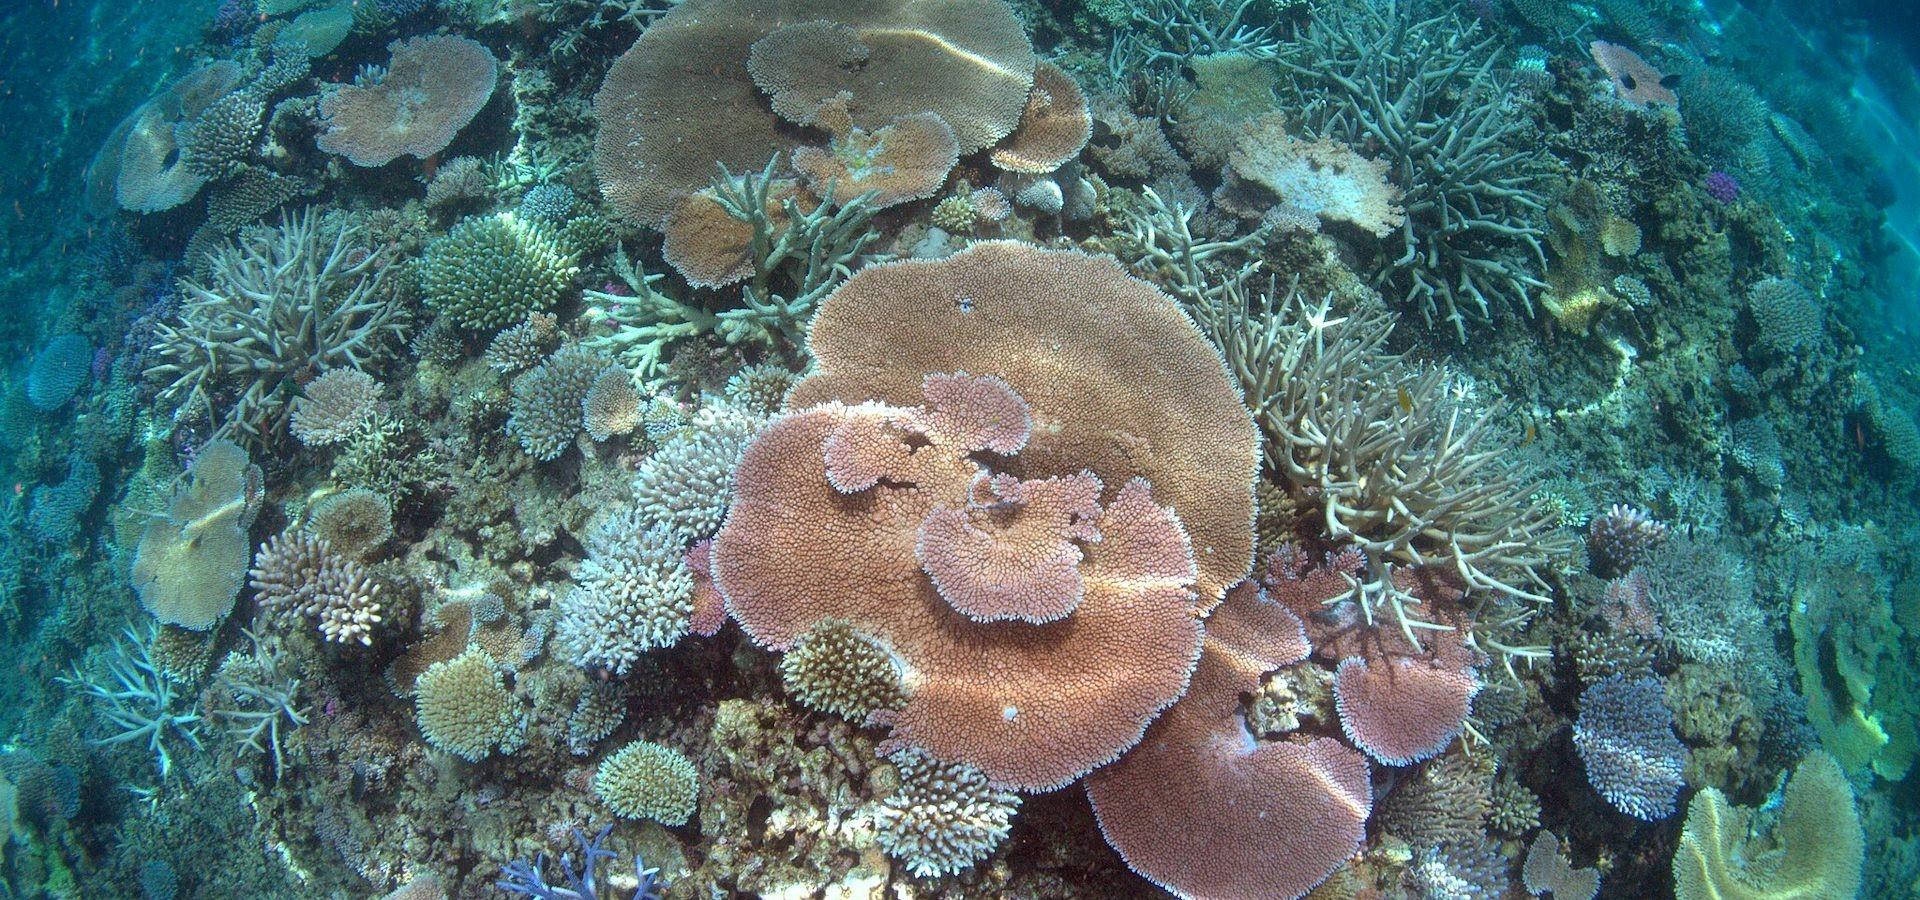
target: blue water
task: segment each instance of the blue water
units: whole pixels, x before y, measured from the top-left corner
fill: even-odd
[[[1546,855],[1565,858],[1558,896],[1691,898],[1719,877],[1808,897],[1920,895],[1920,6],[1891,0],[872,0],[22,0],[0,8],[0,814],[0,897],[1013,897],[1526,896]],[[1138,478],[1164,515],[1123,507]]]

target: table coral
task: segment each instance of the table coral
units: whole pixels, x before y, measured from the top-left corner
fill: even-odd
[[[331,86],[320,101],[319,113],[322,130],[315,141],[321,150],[344,156],[359,166],[381,166],[403,155],[427,158],[445,149],[458,131],[471,121],[493,93],[498,75],[498,62],[486,47],[470,39],[448,35],[428,35],[390,43],[391,62],[372,77],[352,84]]]

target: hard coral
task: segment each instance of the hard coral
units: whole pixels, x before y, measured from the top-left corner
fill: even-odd
[[[1791,900],[1797,898],[1858,896],[1866,840],[1847,778],[1833,758],[1817,751],[1801,762],[1788,782],[1775,824],[1765,840],[1752,836],[1750,826],[1754,811],[1732,806],[1720,791],[1709,786],[1693,796],[1672,865],[1674,894],[1678,900]]]
[[[302,530],[293,530],[271,537],[257,552],[249,576],[261,606],[315,619],[318,628],[328,642],[372,644],[372,628],[382,622],[382,608],[378,598],[381,586],[366,568],[351,557],[336,552],[327,540]]]
[[[635,502],[651,521],[664,523],[684,538],[708,537],[719,528],[732,495],[733,471],[747,445],[765,423],[763,415],[719,404],[700,408],[691,421],[661,439],[659,448],[639,465],[632,483]]]
[[[1657,821],[1674,813],[1688,750],[1673,733],[1671,715],[1665,704],[1663,684],[1658,679],[1612,675],[1593,684],[1582,693],[1574,740],[1592,786],[1615,807],[1642,820]]]
[[[508,753],[522,741],[524,727],[494,659],[479,646],[472,646],[453,659],[433,664],[415,681],[415,717],[425,739],[435,747],[476,763],[498,749]]]
[[[343,442],[370,420],[377,410],[381,384],[359,369],[343,368],[328,370],[306,386],[301,396],[293,401],[289,430],[301,443],[311,446],[322,446]]]
[[[601,763],[593,779],[594,793],[616,814],[626,818],[649,818],[670,826],[684,825],[693,813],[698,798],[699,774],[693,764],[677,750],[647,741],[634,741]]]
[[[672,645],[687,634],[692,610],[693,577],[684,563],[680,538],[664,524],[650,524],[634,510],[610,515],[590,528],[584,539],[587,555],[575,570],[575,585],[557,603],[555,629],[559,649],[574,665],[622,676],[649,650]]]
[[[1345,222],[1378,237],[1386,237],[1403,223],[1405,212],[1398,203],[1402,192],[1387,181],[1387,163],[1367,158],[1342,143],[1324,138],[1308,141],[1294,137],[1285,130],[1283,115],[1272,113],[1250,122],[1229,158],[1229,182],[1218,196],[1230,207],[1278,228],[1317,231],[1323,222]]]
[[[128,116],[109,137],[89,174],[89,182],[113,178],[115,198],[122,209],[144,213],[157,212],[177,207],[196,195],[207,179],[184,152],[180,142],[182,129],[241,83],[244,73],[238,64],[223,59],[197,69],[167,87]]]
[[[25,396],[34,408],[43,412],[50,412],[66,404],[90,378],[94,351],[85,336],[69,333],[54,336],[34,356],[28,370],[25,385]]]
[[[524,451],[537,460],[548,461],[559,458],[585,429],[585,403],[596,382],[607,371],[624,371],[595,352],[575,344],[564,347],[535,368],[515,378],[512,385],[507,433],[516,438]]]
[[[938,191],[958,160],[958,147],[951,127],[935,113],[916,113],[900,116],[872,132],[852,125],[836,133],[829,148],[801,147],[792,152],[792,162],[814,192],[823,196],[854,197],[873,192],[867,202],[879,209],[929,197]]]
[[[431,242],[415,268],[427,305],[470,329],[498,328],[554,306],[569,287],[578,269],[575,251],[546,222],[504,214],[471,217],[459,222],[449,233]]]
[[[1589,50],[1592,57],[1606,73],[1617,96],[1622,100],[1638,108],[1645,109],[1656,103],[1678,108],[1678,97],[1662,83],[1667,78],[1628,47],[1597,40],[1590,43]]]
[[[914,875],[930,878],[962,871],[993,851],[1006,838],[1020,801],[1016,794],[993,787],[979,771],[966,766],[940,763],[922,751],[907,748],[891,756],[901,778],[900,789],[874,806],[877,842],[892,856],[903,861]]]
[[[899,671],[885,648],[856,632],[845,620],[827,619],[803,633],[781,660],[780,669],[787,690],[804,705],[863,723],[875,712],[899,709],[907,700]]]
[[[962,371],[1001,378],[1036,411],[1038,426],[1017,457],[1000,462],[1004,472],[1022,478],[1068,475],[1087,469],[1110,487],[1144,476],[1156,501],[1170,506],[1192,537],[1199,569],[1196,588],[1209,605],[1250,568],[1257,434],[1218,356],[1170,297],[1129,276],[1112,259],[1009,242],[982,242],[944,260],[892,263],[863,269],[822,305],[808,336],[819,370],[795,388],[787,405],[796,409],[831,400],[852,403],[873,400],[906,407],[919,403],[926,374]],[[1122,328],[1089,332],[1086,322],[1124,323]]]
[[[322,96],[318,110],[323,130],[316,139],[320,150],[344,156],[360,166],[381,166],[404,154],[424,159],[445,149],[458,131],[474,118],[494,91],[499,65],[488,48],[470,39],[448,35],[427,35],[389,44],[392,57],[388,67],[369,84],[334,85]]]
[[[751,170],[795,146],[774,109],[795,113],[849,91],[854,125],[875,130],[900,115],[933,111],[954,128],[962,153],[977,150],[1004,136],[1017,122],[1032,79],[1035,57],[1017,19],[1001,0],[944,0],[910,3],[898,0],[802,0],[775,4],[766,0],[687,0],[656,20],[612,67],[594,102],[600,126],[595,145],[595,167],[604,195],[622,216],[658,227],[680,198],[708,184],[717,163],[735,170]],[[856,70],[838,66],[845,54],[822,53],[821,39],[848,33],[866,50],[867,62]],[[789,95],[770,108],[755,81]],[[759,53],[761,64],[749,65],[757,41],[789,28]]]
[[[1156,721],[1140,744],[1117,762],[1089,775],[1086,786],[1103,834],[1135,871],[1181,896],[1228,900],[1301,897],[1358,849],[1373,802],[1368,763],[1363,756],[1327,737],[1303,742],[1263,743],[1247,740],[1240,714],[1240,695],[1256,690],[1262,673],[1305,659],[1309,648],[1299,618],[1249,584],[1236,588],[1208,620],[1206,644],[1189,693]]]
[[[988,158],[994,166],[1006,171],[1033,174],[1052,172],[1077,157],[1092,136],[1092,120],[1084,94],[1071,75],[1050,62],[1042,60],[1035,66],[1033,87],[1018,125],[1004,141],[991,150]]]
[[[246,451],[227,441],[215,441],[200,449],[188,471],[186,481],[174,489],[163,515],[158,515],[144,528],[133,565],[132,582],[142,605],[161,622],[199,631],[211,629],[230,611],[246,576],[249,546],[247,533],[261,501],[261,474],[250,462]]]

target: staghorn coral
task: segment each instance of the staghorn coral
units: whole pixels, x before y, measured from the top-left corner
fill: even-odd
[[[1546,269],[1541,230],[1530,220],[1546,206],[1539,188],[1546,170],[1545,155],[1526,135],[1493,65],[1497,39],[1459,10],[1420,0],[1314,4],[1309,25],[1275,57],[1294,76],[1282,95],[1282,108],[1297,109],[1310,134],[1355,146],[1377,147],[1406,212],[1397,239],[1378,251],[1371,279],[1382,293],[1420,311],[1426,323],[1450,322],[1459,341],[1465,344],[1468,319],[1485,322],[1500,312],[1518,309],[1532,316],[1531,292],[1548,286],[1537,275]]]
[[[1674,892],[1677,900],[1783,900],[1798,898],[1856,896],[1860,890],[1865,836],[1855,809],[1853,792],[1838,764],[1826,754],[1816,751],[1799,764],[1786,786],[1776,822],[1765,838],[1752,834],[1753,810],[1733,806],[1717,788],[1704,788],[1692,798],[1672,867]]]
[[[1665,705],[1663,684],[1657,679],[1613,675],[1591,684],[1581,695],[1579,717],[1574,730],[1574,742],[1586,768],[1589,783],[1617,809],[1644,820],[1657,821],[1674,813],[1688,751],[1673,733],[1671,713]]]
[[[415,682],[415,713],[422,735],[432,746],[474,763],[497,751],[511,754],[523,740],[525,725],[492,657],[478,646],[471,646],[458,656],[429,666]]]
[[[424,159],[444,150],[458,131],[474,118],[493,93],[498,74],[498,62],[486,47],[470,39],[448,35],[426,35],[388,44],[392,57],[387,67],[368,82],[328,86],[319,103],[320,132],[315,141],[322,151],[344,156],[359,166],[381,166],[405,154]]]
[[[1054,171],[1078,156],[1092,137],[1092,119],[1085,96],[1072,76],[1049,61],[1041,60],[1034,69],[1034,83],[1019,121],[1012,133],[990,151],[988,158],[995,167],[1011,173],[1042,174]]]
[[[935,112],[955,130],[962,153],[980,149],[1005,135],[1017,122],[1031,86],[1035,57],[1017,19],[1001,0],[941,0],[911,4],[900,0],[805,0],[776,4],[761,0],[687,0],[653,22],[611,68],[594,101],[598,121],[594,165],[603,193],[620,216],[658,227],[680,199],[710,182],[716,163],[735,170],[758,166],[795,146],[775,110],[807,119],[807,111],[847,90],[852,98],[853,124],[873,131],[900,115]],[[848,52],[864,57],[861,66],[841,67]],[[774,94],[771,109],[757,82]]]
[[[571,855],[563,854],[558,862],[565,886],[548,882],[546,875],[548,857],[544,852],[536,856],[532,863],[517,859],[503,867],[502,880],[494,886],[503,891],[540,900],[603,900],[602,888],[611,877],[603,880],[600,869],[603,862],[618,858],[616,853],[602,848],[614,826],[603,826],[591,840],[577,827],[570,831],[580,849],[578,869]],[[666,884],[657,867],[647,867],[644,860],[637,854],[634,859],[634,891],[626,900],[662,900]]]
[[[215,441],[201,448],[188,469],[184,482],[173,487],[164,512],[154,514],[142,530],[132,569],[132,582],[143,607],[161,622],[201,632],[213,627],[230,612],[246,576],[249,550],[248,532],[261,502],[261,475],[242,448],[228,441]]]
[[[849,125],[835,132],[829,147],[799,147],[790,154],[793,167],[802,175],[810,189],[818,196],[864,197],[876,210],[935,195],[958,160],[958,147],[951,127],[935,113],[916,113],[901,116],[872,131]]]
[[[1231,210],[1258,219],[1265,226],[1283,229],[1318,231],[1324,222],[1344,222],[1379,237],[1387,237],[1404,222],[1405,211],[1398,204],[1402,191],[1387,182],[1387,163],[1365,158],[1346,145],[1324,138],[1306,142],[1288,133],[1281,113],[1270,113],[1248,123],[1229,158],[1227,182],[1216,197]]]
[[[523,219],[511,213],[465,218],[444,235],[432,241],[413,267],[427,305],[464,327],[475,330],[498,328],[554,306],[569,288],[578,270],[576,253],[544,221]]]
[[[284,428],[292,395],[304,376],[330,369],[361,368],[383,355],[403,331],[403,311],[386,279],[388,260],[381,251],[363,248],[358,229],[319,224],[310,211],[288,218],[277,228],[246,231],[237,242],[223,244],[210,255],[210,276],[204,282],[190,277],[179,282],[186,295],[176,321],[160,323],[152,350],[157,360],[144,374],[163,383],[158,398],[194,415],[204,411],[221,432],[234,432],[252,442],[268,442]],[[223,410],[216,410],[216,398],[228,398]]]
[[[583,540],[587,555],[574,571],[574,586],[556,604],[555,638],[561,653],[572,663],[583,668],[624,676],[645,652],[677,643],[688,632],[692,610],[693,579],[683,560],[681,537],[664,524],[650,523],[641,511],[625,510],[607,516],[588,529]]]
[[[617,815],[629,819],[648,818],[669,826],[683,825],[692,817],[698,799],[699,775],[693,764],[677,750],[650,741],[634,741],[610,756],[599,765],[592,782],[594,794]]]
[[[915,876],[929,878],[961,872],[989,854],[1005,840],[1020,802],[1017,794],[993,787],[979,771],[967,766],[941,763],[922,751],[910,748],[893,753],[890,758],[900,777],[900,788],[871,807],[876,829],[875,840],[890,855],[902,861]]]
[[[746,447],[767,421],[761,415],[723,405],[702,406],[690,421],[659,441],[660,447],[637,467],[632,484],[634,502],[649,521],[663,523],[684,538],[709,537],[719,528],[733,493],[732,473]]]
[[[515,378],[512,386],[506,432],[517,440],[523,451],[536,460],[550,461],[559,457],[585,429],[584,403],[602,372],[618,368],[595,352],[577,344],[569,344],[529,371]]]
[[[229,652],[203,697],[208,719],[222,727],[240,752],[272,757],[275,773],[285,773],[284,737],[286,732],[292,732],[308,724],[309,710],[297,702],[302,682],[300,677],[284,670],[281,656],[262,646],[258,637],[248,632],[249,650]]]
[[[723,196],[717,183],[688,195],[677,204],[663,224],[662,257],[694,288],[720,288],[746,279],[754,275],[758,261],[755,255],[756,217],[750,211],[729,203],[736,195]],[[757,211],[771,232],[788,230],[791,223],[815,211],[816,202],[801,189],[797,180],[768,178],[763,182],[763,202]],[[741,183],[749,175],[730,177],[730,182],[751,192],[751,187]]]
[[[365,425],[377,413],[382,385],[362,370],[347,368],[329,370],[305,386],[301,396],[293,400],[288,430],[294,437],[307,446],[325,446],[343,442]]]
[[[179,741],[196,751],[204,749],[199,739],[198,729],[203,717],[191,701],[179,702],[180,693],[152,661],[149,651],[157,626],[152,625],[143,633],[126,626],[110,648],[103,648],[94,658],[103,677],[95,678],[76,665],[70,674],[58,680],[92,698],[98,718],[112,730],[94,743],[105,747],[144,741],[163,781],[171,774],[173,763],[171,745]],[[9,780],[17,774],[7,770]]]
[[[1248,739],[1240,712],[1240,695],[1256,690],[1262,673],[1305,659],[1309,646],[1299,618],[1249,585],[1233,589],[1208,620],[1205,645],[1189,691],[1151,726],[1142,742],[1118,761],[1087,776],[1087,791],[1103,834],[1136,873],[1182,896],[1239,900],[1302,896],[1358,850],[1373,802],[1367,758],[1329,738],[1268,743]]]
[[[1335,316],[1330,300],[1313,305],[1289,291],[1251,296],[1243,286],[1230,282],[1215,302],[1200,305],[1202,327],[1217,339],[1267,434],[1267,464],[1312,505],[1333,540],[1354,544],[1366,555],[1365,589],[1358,592],[1368,622],[1374,621],[1376,607],[1388,606],[1410,635],[1407,603],[1391,584],[1395,565],[1446,566],[1470,588],[1538,602],[1546,586],[1541,571],[1572,549],[1572,541],[1558,529],[1558,514],[1530,488],[1530,471],[1508,459],[1493,416],[1456,398],[1454,381],[1443,369],[1417,367],[1384,350],[1393,323],[1385,313],[1359,309]]]
[[[93,347],[83,335],[68,333],[54,336],[35,353],[26,373],[24,392],[29,403],[39,411],[50,412],[63,406],[76,395],[91,377]]]
[[[885,648],[858,633],[845,620],[827,619],[804,632],[781,658],[780,671],[787,691],[806,706],[860,723],[865,722],[876,712],[899,709],[907,699],[898,670]]]
[[[259,603],[266,609],[302,617],[313,617],[320,632],[329,642],[371,645],[373,628],[382,622],[381,586],[367,569],[357,561],[334,550],[327,540],[304,530],[290,530],[269,538],[256,552],[249,577]]]

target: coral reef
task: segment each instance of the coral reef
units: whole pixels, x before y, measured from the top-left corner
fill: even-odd
[[[593,779],[593,792],[614,814],[627,818],[649,818],[670,826],[685,825],[695,810],[699,786],[698,770],[677,750],[647,741],[635,741],[609,756],[598,766]]]
[[[346,85],[334,85],[322,95],[319,105],[320,130],[315,143],[323,151],[344,156],[359,166],[382,166],[405,154],[425,159],[448,147],[457,132],[472,120],[494,91],[499,63],[483,45],[472,40],[450,35],[431,35],[390,43],[391,59],[387,66]]]

